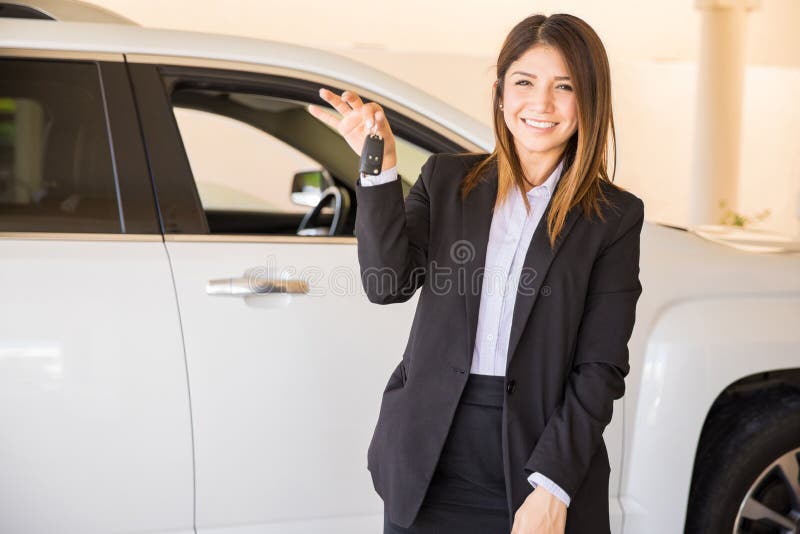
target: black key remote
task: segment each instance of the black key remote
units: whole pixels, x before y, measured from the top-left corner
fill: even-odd
[[[376,134],[370,134],[366,138],[362,152],[360,166],[360,173],[367,175],[377,175],[381,173],[384,148],[384,142],[383,138]]]

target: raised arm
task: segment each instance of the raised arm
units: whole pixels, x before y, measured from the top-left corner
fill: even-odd
[[[407,301],[424,282],[428,255],[430,213],[429,186],[436,162],[436,156],[432,155],[423,166],[420,176],[411,189],[404,204],[400,179],[368,187],[357,184],[356,193],[358,204],[355,227],[362,284],[370,301],[381,304]]]
[[[407,301],[424,281],[429,233],[429,210],[428,181],[435,165],[435,156],[431,156],[422,168],[421,175],[404,202],[400,180],[396,178],[396,145],[392,132],[381,106],[375,103],[364,104],[358,95],[349,91],[342,92],[341,97],[323,87],[319,92],[321,98],[339,112],[341,118],[333,116],[317,106],[308,106],[309,113],[338,131],[356,154],[360,155],[367,135],[373,130],[385,140],[381,176],[357,180],[356,193],[358,208],[355,225],[362,284],[370,301],[382,304]]]

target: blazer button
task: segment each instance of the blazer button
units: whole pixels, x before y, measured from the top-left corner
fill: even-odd
[[[510,380],[509,380],[506,386],[506,389],[509,394],[513,393],[516,387],[516,383],[514,379]]]

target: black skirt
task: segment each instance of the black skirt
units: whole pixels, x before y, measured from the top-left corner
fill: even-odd
[[[433,477],[419,512],[413,524],[406,529],[391,523],[384,510],[384,534],[510,534],[511,526],[503,470],[502,443],[502,411],[504,396],[504,376],[470,374]]]

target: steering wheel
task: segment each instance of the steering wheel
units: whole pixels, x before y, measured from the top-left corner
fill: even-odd
[[[350,207],[350,196],[348,191],[335,186],[331,186],[323,191],[319,202],[308,212],[304,216],[296,232],[297,235],[340,235],[349,215]],[[316,221],[320,214],[323,207],[328,204],[332,198],[334,201],[334,212],[331,224],[327,231],[325,227],[311,227],[311,223]]]

